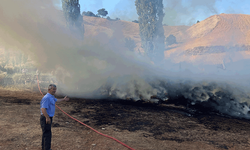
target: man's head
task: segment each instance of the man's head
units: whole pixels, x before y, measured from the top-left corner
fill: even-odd
[[[54,95],[55,94],[57,89],[55,84],[50,84],[48,87],[48,93],[51,93],[49,94]]]

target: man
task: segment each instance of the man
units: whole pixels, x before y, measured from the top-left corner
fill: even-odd
[[[40,122],[43,134],[42,135],[42,150],[51,150],[51,139],[52,135],[51,130],[52,119],[54,115],[55,111],[55,104],[56,102],[67,101],[70,99],[66,96],[62,99],[57,99],[54,97],[54,93],[55,95],[57,89],[55,84],[50,84],[48,88],[48,92],[42,99],[40,103],[40,109],[41,113]]]

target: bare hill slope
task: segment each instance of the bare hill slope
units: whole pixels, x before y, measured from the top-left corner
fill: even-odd
[[[186,36],[190,39],[187,39],[185,43],[181,44],[177,47],[165,52],[165,57],[171,57],[175,56],[174,60],[175,62],[186,61],[199,61],[204,60],[206,63],[219,64],[227,59],[228,53],[237,52],[238,56],[230,56],[230,61],[237,61],[243,58],[250,58],[249,53],[250,47],[250,15],[236,14],[221,14],[219,15],[215,15],[208,18],[192,26],[186,31]]]
[[[94,37],[99,40],[106,41],[107,43],[108,38],[111,38],[115,36],[119,36],[119,38],[129,38],[133,39],[136,43],[137,47],[136,50],[139,49],[142,51],[141,46],[141,42],[139,30],[139,24],[137,23],[122,20],[112,21],[102,18],[84,16],[83,19],[84,20],[85,32],[84,36],[90,37]],[[183,36],[188,28],[190,27],[188,26],[164,26],[164,33],[166,37],[170,35],[171,34],[175,35],[178,41],[183,42],[186,40],[186,36]]]
[[[234,14],[223,14],[219,15],[215,15],[210,17],[205,20],[190,27],[187,31],[188,35],[189,33],[190,38],[195,38],[195,42],[189,43],[185,45],[189,48],[200,46],[218,46],[216,45],[232,46],[237,44],[242,45],[246,45],[250,44],[250,15]]]

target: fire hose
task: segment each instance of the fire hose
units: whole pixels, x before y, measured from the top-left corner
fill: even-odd
[[[74,120],[87,127],[97,133],[108,138],[112,139],[126,147],[131,150],[136,150],[132,148],[118,140],[110,136],[104,134],[96,130],[89,126],[74,118],[62,110],[59,106],[55,105],[56,107],[69,117]],[[39,83],[38,77],[37,75],[37,80],[38,88],[41,94],[43,95],[43,93],[41,91]]]

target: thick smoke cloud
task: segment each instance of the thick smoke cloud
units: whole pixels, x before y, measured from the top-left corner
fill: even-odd
[[[235,80],[237,79],[229,69],[229,73],[218,74],[212,66],[204,66],[209,72],[203,72],[197,69],[198,67],[192,64],[185,64],[189,70],[181,70],[178,64],[173,64],[167,60],[163,66],[156,66],[146,59],[123,49],[120,41],[123,37],[121,30],[117,27],[111,39],[105,38],[105,34],[99,37],[104,37],[104,39],[96,39],[85,37],[83,42],[81,39],[78,31],[70,30],[65,26],[65,22],[61,12],[54,8],[54,3],[50,0],[27,0],[23,1],[13,0],[3,1],[0,7],[0,45],[6,49],[19,50],[29,55],[35,63],[36,67],[45,72],[53,72],[61,84],[57,87],[65,94],[76,97],[95,98],[106,97],[139,100],[139,99],[150,100],[151,95],[156,95],[161,99],[166,99],[166,92],[169,98],[178,100],[180,97],[193,104],[201,102],[208,102],[211,107],[229,115],[248,117],[248,107],[246,102],[250,103],[248,94],[249,84],[245,82],[249,80],[247,72],[238,76],[241,80]],[[238,72],[242,73],[248,67],[244,67]],[[231,70],[236,68],[232,63]]]
[[[118,26],[114,31],[113,36],[108,43],[103,42],[108,38],[98,40],[85,37],[83,42],[77,32],[78,31],[70,30],[65,26],[65,22],[63,18],[62,13],[54,8],[52,1],[48,0],[42,1],[37,0],[21,1],[11,0],[3,3],[0,7],[1,12],[0,17],[0,42],[3,48],[16,50],[20,50],[30,55],[35,62],[37,67],[42,71],[51,72],[56,75],[58,80],[65,84],[63,92],[67,93],[68,95],[81,96],[86,96],[86,94],[98,89],[104,84],[109,77],[114,78],[115,84],[123,85],[123,83],[134,82],[139,76],[139,78],[148,71],[146,65],[151,65],[151,63],[141,59],[136,55],[123,49],[120,45],[120,39],[124,38],[121,31]],[[145,88],[147,92],[145,95],[148,99],[148,93],[155,94],[151,88]],[[145,90],[142,88],[138,91],[145,94],[141,90]],[[135,95],[132,90],[130,95]],[[145,82],[143,79],[137,82]],[[138,62],[144,64],[139,66]],[[143,85],[146,83],[137,83]],[[16,6],[12,4],[16,2]],[[97,95],[91,95],[92,97]]]

